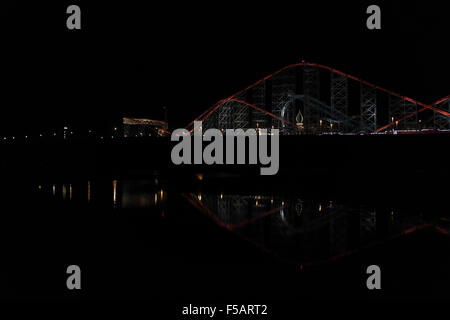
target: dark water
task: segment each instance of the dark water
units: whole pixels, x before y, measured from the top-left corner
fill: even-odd
[[[378,207],[353,203],[344,203],[333,200],[326,200],[310,199],[293,195],[270,195],[252,194],[244,195],[201,192],[203,193],[185,195],[191,203],[220,226],[237,234],[243,239],[252,243],[264,251],[281,259],[303,265],[310,265],[335,260],[406,235],[427,228],[443,234],[448,235],[448,219],[441,215],[426,216],[422,211],[414,208]]]
[[[7,297],[71,298],[76,297],[152,297],[156,299],[208,299],[232,296],[242,298],[252,296],[267,299],[306,297],[370,297],[378,293],[367,293],[365,285],[367,265],[376,264],[383,269],[383,297],[446,297],[449,274],[448,208],[441,204],[438,211],[408,203],[383,205],[325,196],[319,192],[305,194],[281,189],[268,192],[219,191],[206,183],[184,190],[175,187],[162,177],[144,179],[100,179],[34,183],[11,181],[3,184],[1,198],[4,209],[1,216],[1,237],[4,258],[1,269],[3,282],[1,294]],[[83,273],[83,290],[78,293],[68,292],[65,287],[66,267],[72,264],[80,265]]]

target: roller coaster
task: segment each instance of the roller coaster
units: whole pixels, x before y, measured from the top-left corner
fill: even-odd
[[[308,134],[312,135],[333,134],[364,134],[411,133],[415,134],[428,133],[450,133],[450,95],[430,104],[424,103],[399,94],[341,71],[324,65],[302,61],[285,67],[269,75],[227,98],[221,100],[206,110],[186,127],[192,131],[194,121],[202,121],[204,128],[234,129],[239,128],[253,128],[278,129],[281,135],[293,135]]]

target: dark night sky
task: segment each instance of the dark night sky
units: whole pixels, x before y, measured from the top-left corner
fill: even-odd
[[[260,1],[242,2],[177,3],[166,1],[162,4],[134,4],[130,1],[115,2],[107,1],[64,1],[3,4],[0,12],[1,52],[1,90],[2,120],[1,133],[32,131],[60,127],[68,123],[75,127],[108,126],[123,115],[132,115],[155,118],[162,118],[162,106],[168,106],[171,128],[183,126],[214,102],[235,92],[264,76],[288,64],[298,62],[301,58],[331,66],[424,102],[431,102],[450,93],[449,82],[450,68],[448,42],[450,30],[450,14],[442,4],[425,1],[362,1],[353,3],[340,1],[314,1],[311,5],[304,1],[280,1],[264,4]],[[372,3],[380,5],[382,12],[382,31],[368,31],[365,26],[365,8]],[[66,7],[70,4],[79,4],[82,11],[82,31],[70,31],[66,29]]]

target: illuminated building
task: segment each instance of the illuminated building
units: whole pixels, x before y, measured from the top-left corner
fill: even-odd
[[[132,118],[124,117],[123,120],[123,131],[124,137],[140,137],[159,136],[163,136],[167,134],[168,124],[166,121],[154,120],[150,119],[138,118]]]

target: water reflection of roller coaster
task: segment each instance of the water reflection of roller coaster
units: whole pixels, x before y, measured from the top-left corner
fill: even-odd
[[[202,193],[186,196],[191,203],[214,220],[217,224],[234,232],[265,250],[273,253],[289,260],[308,264],[336,259],[396,237],[409,234],[426,227],[432,227],[441,233],[447,234],[450,229],[449,220],[445,217],[435,217],[424,220],[420,212],[395,208],[374,208],[366,205],[337,203],[329,200],[307,200],[294,196],[242,195],[232,194]]]
[[[345,134],[395,132],[399,133],[450,132],[450,95],[431,104],[426,104],[391,91],[340,71],[326,66],[313,63],[301,62],[286,67],[262,79],[231,96],[218,102],[195,119],[203,122],[203,128],[235,129],[240,128],[254,128],[279,129],[282,135],[305,134],[323,134],[338,133]],[[193,121],[187,127],[192,128]]]

